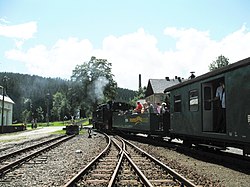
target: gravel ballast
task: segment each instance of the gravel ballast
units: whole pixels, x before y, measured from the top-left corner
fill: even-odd
[[[182,170],[188,176],[187,172],[192,173],[197,173],[197,179],[201,178],[206,179],[212,183],[208,186],[214,186],[237,187],[248,187],[250,183],[250,174],[244,173],[219,165],[199,160],[193,158],[177,152],[168,148],[154,146],[136,142],[132,142],[137,144],[141,148],[157,158],[178,172],[182,173]]]
[[[21,186],[62,186],[68,182],[71,178],[83,168],[106,147],[107,143],[103,135],[100,134],[92,135],[92,138],[88,138],[88,133],[77,136],[55,148],[24,164],[20,167],[8,173],[0,179],[0,186],[6,187]],[[197,181],[199,178],[206,179],[212,183],[206,186],[246,187],[250,185],[250,175],[248,174],[239,172],[223,166],[202,161],[179,153],[173,150],[167,148],[154,146],[136,142],[137,145],[166,164],[178,172],[181,171],[187,176],[191,173],[193,175],[197,175]]]
[[[102,151],[107,144],[105,138],[101,135],[97,135],[92,138],[88,138],[88,134],[79,135],[66,142],[63,143],[59,146],[40,156],[35,158],[24,164],[19,168],[12,171],[6,174],[0,181],[8,181],[0,184],[0,186],[4,186],[8,187],[19,186],[62,186],[68,182],[71,178],[83,168],[96,156]]]

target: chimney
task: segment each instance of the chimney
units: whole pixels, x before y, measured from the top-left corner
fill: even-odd
[[[166,80],[169,81],[170,81],[169,77],[165,77]]]
[[[181,77],[178,77],[178,81],[181,82],[182,82]]]
[[[141,89],[141,74],[139,74],[139,89]]]
[[[189,78],[190,79],[192,79],[196,77],[194,74],[195,72],[192,71],[191,73],[190,71],[191,75]]]

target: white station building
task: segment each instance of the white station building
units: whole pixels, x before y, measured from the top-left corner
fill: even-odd
[[[12,99],[10,97],[6,96],[4,96],[4,106],[3,119],[3,124],[4,126],[9,125],[13,124],[12,123],[13,115],[13,107],[14,103]],[[2,115],[3,101],[2,103],[3,99],[3,97],[1,94],[0,97],[0,125],[2,125]]]

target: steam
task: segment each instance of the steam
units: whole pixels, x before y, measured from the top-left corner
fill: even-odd
[[[90,89],[89,95],[92,101],[102,101],[100,100],[104,99],[104,92],[103,94],[106,85],[109,83],[108,79],[102,76],[100,77],[98,77],[97,80],[95,80],[92,86],[92,89]]]

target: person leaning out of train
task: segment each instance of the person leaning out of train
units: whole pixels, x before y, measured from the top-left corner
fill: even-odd
[[[142,108],[141,113],[144,114],[142,113],[147,113],[147,109],[148,107],[147,102],[145,102],[142,104]]]
[[[225,108],[225,90],[224,92],[225,88],[225,84],[222,82],[218,83],[221,85],[218,87],[217,86],[215,98],[207,100],[209,101],[207,102],[210,102],[219,101],[220,107],[221,108]]]
[[[158,102],[156,105],[156,113],[160,114],[161,113],[161,109],[162,107],[160,103]]]
[[[214,98],[208,101],[211,102],[218,101],[219,105],[218,110],[217,122],[217,126],[216,131],[225,133],[225,128],[226,124],[225,126],[226,121],[225,117],[226,113],[225,94],[225,86],[224,82],[219,82],[220,86],[218,88],[217,86],[216,93],[215,98]]]
[[[166,103],[164,102],[163,101],[161,108],[161,112],[159,113],[164,114],[167,112],[169,112],[169,110]]]
[[[142,108],[144,107],[142,105],[138,100],[136,108],[134,110],[135,113],[141,113]]]

